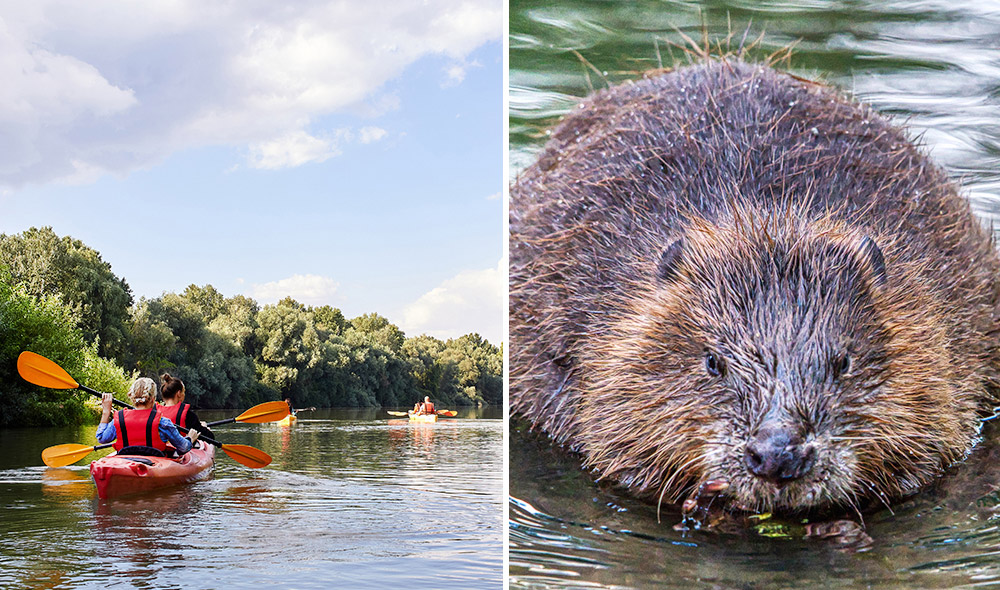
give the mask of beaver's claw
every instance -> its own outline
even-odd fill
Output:
[[[686,531],[713,527],[725,518],[722,509],[723,502],[714,502],[723,496],[730,486],[729,482],[722,480],[711,480],[702,483],[682,504],[682,521],[674,526],[675,530]]]

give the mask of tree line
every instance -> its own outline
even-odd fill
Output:
[[[135,301],[126,280],[116,276],[97,251],[68,236],[60,237],[48,226],[12,235],[0,234],[0,426],[80,423],[88,413],[83,395],[34,387],[17,376],[16,359],[21,350],[32,350],[57,362],[80,382],[96,389],[123,393],[134,378],[145,376],[156,378],[165,371],[185,381],[188,402],[198,408],[243,408],[266,400],[291,398],[296,406],[341,407],[407,406],[426,395],[442,406],[502,403],[502,351],[475,333],[445,341],[424,335],[409,338],[386,318],[373,312],[348,320],[338,308],[306,306],[290,298],[265,306],[242,294],[227,298],[210,285],[189,285],[183,292]]]

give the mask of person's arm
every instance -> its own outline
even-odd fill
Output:
[[[100,423],[97,429],[96,436],[97,441],[102,444],[114,441],[117,436],[116,429],[113,422],[107,423]]]
[[[186,415],[185,426],[189,429],[197,430],[200,434],[209,438],[216,438],[210,429],[200,420],[195,412],[189,407]]]
[[[116,429],[113,422],[110,418],[112,407],[113,394],[105,392],[102,396],[102,414],[96,435],[98,442],[103,444],[114,441],[117,436]]]
[[[197,432],[190,433],[191,438],[181,435],[175,424],[167,418],[161,417],[158,428],[159,433],[161,440],[171,443],[177,450],[179,454],[184,454],[191,450],[193,441],[197,439]]]

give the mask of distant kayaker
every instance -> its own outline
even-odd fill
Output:
[[[285,398],[285,402],[288,406],[289,410],[289,414],[295,416],[296,412],[292,404],[292,400],[289,398]]]
[[[105,392],[102,397],[102,416],[97,432],[97,440],[101,443],[114,442],[114,448],[119,451],[126,447],[146,447],[150,449],[149,454],[165,454],[168,442],[181,454],[188,452],[198,437],[198,431],[191,431],[186,437],[182,436],[173,422],[160,414],[157,409],[156,398],[156,383],[150,378],[138,378],[130,388],[127,395],[136,409],[119,410],[111,421],[111,416],[113,395]],[[155,423],[157,432],[152,434]]]
[[[162,414],[177,425],[196,430],[201,434],[214,439],[214,435],[204,422],[200,420],[190,405],[184,401],[186,394],[186,389],[182,380],[173,377],[168,373],[164,373],[161,377],[161,384],[160,391],[163,401],[160,410]]]
[[[430,400],[429,396],[425,396],[422,406],[421,410],[418,414],[434,414],[435,412],[434,405]]]

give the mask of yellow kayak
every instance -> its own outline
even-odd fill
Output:
[[[290,414],[286,416],[286,417],[276,423],[280,426],[289,426],[294,423],[297,419],[295,415]]]
[[[422,414],[424,415],[409,414],[409,422],[428,423],[433,423],[437,421],[437,414]]]

